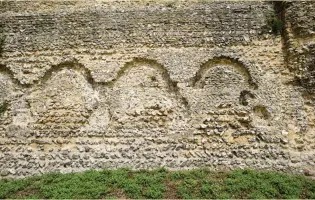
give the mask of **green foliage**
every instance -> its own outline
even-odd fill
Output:
[[[7,197],[11,194],[13,194],[29,186],[30,182],[28,179],[23,179],[25,180],[13,180],[15,181],[1,180],[0,183],[0,199],[9,198]]]
[[[273,15],[273,16],[268,17],[266,20],[267,23],[266,24],[263,28],[263,32],[266,33],[270,33],[270,32],[276,35],[281,34],[282,34],[284,29],[284,25],[285,25],[283,20],[280,18]]]
[[[32,199],[43,198],[66,199],[92,199],[107,198],[111,199],[120,198],[133,198],[137,199],[141,198],[152,199],[168,198],[167,195],[173,192],[176,198],[219,199],[242,198],[260,199],[273,198],[279,199],[286,198],[290,199],[295,198],[315,198],[315,181],[302,176],[285,174],[276,172],[268,172],[249,170],[236,170],[228,172],[213,172],[206,169],[201,169],[185,171],[178,171],[170,172],[163,168],[151,171],[146,170],[134,171],[124,168],[116,170],[88,171],[81,173],[62,174],[58,173],[54,173],[17,180],[0,180],[0,199],[5,198],[21,198]]]
[[[213,176],[215,172],[212,172],[206,169],[198,169],[196,170],[186,171],[182,171],[174,172],[171,176],[171,180],[175,182],[178,188],[177,193],[180,199],[181,198],[187,199],[198,198],[208,199],[211,198],[220,198],[223,191],[222,190],[221,184],[220,177],[217,177]],[[225,197],[229,197],[227,194]]]
[[[267,30],[270,30],[271,28],[272,33],[276,35],[278,34],[282,34],[283,32],[284,26],[284,22],[280,19],[276,17],[272,17],[268,19],[267,20],[267,27],[266,25]]]
[[[284,24],[282,20],[275,18],[273,18],[271,22],[272,33],[273,32],[275,34],[282,34],[283,30],[283,28]]]
[[[60,198],[64,199],[77,198],[75,199],[82,198],[88,199],[95,198],[100,198],[100,196],[109,192],[108,185],[102,178],[101,173],[97,171],[88,171],[84,173],[73,174],[69,174],[63,175],[53,174],[47,177],[48,180],[44,179],[43,182],[44,184],[40,186],[39,190],[45,198]]]
[[[126,184],[124,190],[129,194],[128,196],[132,198],[137,198],[141,196],[145,198],[151,198],[155,199],[158,198],[162,198],[165,191],[166,191],[166,187],[164,184],[166,177],[168,172],[164,169],[158,169],[160,170],[148,171],[140,171],[135,174],[134,173],[133,179],[130,180],[130,184]],[[134,187],[131,189],[135,192],[131,193],[130,192],[130,188],[129,190],[130,185]],[[135,191],[136,188],[138,192]],[[141,192],[140,194],[138,193]]]
[[[300,198],[306,179],[301,176],[289,176],[281,173],[271,172],[262,172],[250,170],[237,170],[230,173],[227,177],[225,181],[226,190],[235,197],[240,198],[283,198],[287,199],[292,198]]]

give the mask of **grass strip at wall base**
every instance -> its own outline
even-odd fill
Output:
[[[106,169],[97,171],[93,170],[87,171],[80,173],[71,173],[67,174],[53,173],[21,179],[6,179],[0,180],[0,199],[7,198],[13,199],[20,198],[41,199],[45,198],[64,199],[98,199],[102,198],[113,199],[129,198],[136,199],[197,199],[231,199],[229,198],[262,199],[270,198],[277,199],[315,199],[315,181],[307,177],[300,175],[294,175],[277,172],[249,170],[235,170],[227,172],[217,172],[207,169],[203,169],[176,171],[169,171],[164,168],[153,170],[142,170],[134,171],[129,169],[121,168],[123,169],[111,170]]]

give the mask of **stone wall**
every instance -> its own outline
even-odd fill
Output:
[[[3,40],[0,61],[0,177],[20,177],[55,171],[68,172],[105,168],[129,167],[134,169],[164,167],[171,169],[189,169],[199,167],[208,167],[215,169],[249,168],[301,172],[315,169],[315,138],[314,57],[314,2],[292,2],[282,7],[285,18],[279,17],[277,5],[270,2],[146,1],[0,1],[0,36]],[[284,21],[285,28],[282,35],[274,33],[272,20],[280,18]]]

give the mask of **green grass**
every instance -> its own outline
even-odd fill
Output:
[[[203,169],[182,171],[169,171],[163,168],[150,171],[146,170],[134,171],[122,168],[117,170],[88,171],[81,173],[62,174],[54,173],[22,179],[12,180],[0,180],[0,199],[5,198],[23,198],[34,199],[43,198],[66,199],[84,199],[107,198],[111,199],[122,198],[132,198],[136,199],[143,198],[149,199],[174,198],[190,199],[195,198],[202,199],[215,198],[219,199],[236,198],[264,199],[268,198],[285,199],[315,198],[315,181],[300,175],[293,175],[276,172],[272,172],[248,170],[236,170],[228,172],[214,172],[207,169]]]

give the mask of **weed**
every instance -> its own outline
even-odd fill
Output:
[[[275,18],[274,17],[271,21],[271,25],[272,31],[274,34],[282,34],[283,30],[283,28],[284,24],[282,20]]]
[[[35,199],[39,198],[72,199],[84,198],[89,199],[107,198],[111,199],[116,198],[153,199],[168,198],[165,195],[169,194],[179,198],[213,199],[248,198],[255,199],[278,198],[315,198],[315,181],[299,175],[289,175],[277,172],[269,172],[249,170],[236,170],[228,172],[212,172],[206,169],[202,169],[183,171],[174,171],[170,172],[163,168],[151,171],[145,170],[133,171],[124,168],[116,170],[106,170],[96,171],[92,170],[81,173],[74,173],[66,174],[54,173],[17,180],[0,180],[0,199],[5,198],[20,198]],[[171,185],[172,193],[167,189]]]

